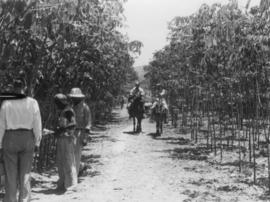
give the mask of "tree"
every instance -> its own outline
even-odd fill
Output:
[[[5,79],[1,84],[4,86],[12,81],[13,75],[17,75],[19,71],[21,76],[24,78],[28,87],[28,94],[35,97],[40,101],[48,104],[41,104],[45,108],[41,111],[47,115],[50,100],[54,94],[58,92],[67,93],[71,87],[77,86],[81,88],[87,95],[91,95],[90,100],[93,102],[104,99],[106,94],[105,91],[115,96],[120,92],[121,88],[126,81],[128,72],[130,71],[134,62],[130,52],[139,52],[140,46],[140,42],[131,42],[117,29],[122,26],[123,16],[123,5],[124,1],[118,0],[108,1],[104,0],[98,1],[77,0],[79,1],[63,0],[65,1],[51,0],[42,1],[34,0],[14,0],[12,1],[1,1],[0,8],[0,43],[1,53],[0,57],[2,74]]]

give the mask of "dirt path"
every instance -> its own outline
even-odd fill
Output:
[[[203,155],[194,153],[192,146],[187,140],[188,138],[175,133],[173,129],[168,126],[165,130],[165,134],[162,137],[154,139],[151,135],[154,131],[154,123],[150,123],[148,119],[143,121],[143,133],[136,135],[129,134],[132,128],[132,122],[128,120],[126,112],[118,110],[116,119],[110,124],[106,126],[109,130],[103,130],[97,131],[93,137],[93,141],[84,149],[84,156],[83,161],[91,165],[87,175],[81,178],[77,191],[62,194],[57,193],[53,190],[57,179],[56,173],[45,176],[35,176],[35,186],[33,189],[33,201],[56,202],[71,202],[75,201],[86,202],[117,202],[121,201],[136,202],[153,202],[208,201],[258,201],[262,200],[267,201],[263,197],[264,189],[244,183],[241,175],[239,175],[236,168],[231,166],[220,166],[215,164],[211,164],[205,160]]]

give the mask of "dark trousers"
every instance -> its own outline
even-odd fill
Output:
[[[30,201],[31,190],[30,179],[31,179],[30,175],[31,171],[34,152],[35,143],[34,139],[34,135],[32,131],[22,130],[13,130],[9,131],[6,131],[3,140],[3,151],[4,165],[6,174],[5,183],[5,193],[4,202],[26,202]],[[19,192],[19,200],[17,200],[17,189]]]

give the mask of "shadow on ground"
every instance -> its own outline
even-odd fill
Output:
[[[139,132],[129,131],[125,131],[122,133],[130,135],[139,135],[140,133]]]
[[[152,137],[154,139],[156,139],[161,136],[157,134],[158,133],[152,132],[145,135]]]
[[[208,158],[208,156],[210,152],[207,148],[203,147],[187,147],[183,148],[178,148],[155,151],[158,152],[167,153],[169,157],[169,158],[176,159],[193,160],[201,161],[209,159]]]
[[[109,141],[114,142],[118,141],[114,138],[110,136],[106,135],[100,135],[96,136],[91,136],[88,141],[90,143],[95,143],[103,141]],[[85,148],[83,149],[85,150],[89,150],[91,149]]]
[[[108,124],[118,124],[126,120],[128,120],[128,117],[121,117],[119,113],[120,112],[112,112],[112,114],[95,123],[98,125],[102,125],[104,126]]]
[[[122,122],[128,118],[122,117],[124,118],[122,118],[115,116],[116,117],[111,117],[108,121],[109,125],[110,123],[113,124],[118,124]]]
[[[167,141],[167,143],[171,144],[180,145],[185,145],[190,143],[191,141],[188,139],[181,137],[159,137],[157,138],[156,139],[156,140],[160,140]]]
[[[53,195],[51,194],[56,195],[61,195],[65,193],[66,192],[55,189],[44,189],[40,190],[36,191],[38,190],[32,190],[33,193],[39,193],[47,195]],[[40,198],[34,198],[36,200]]]
[[[99,160],[101,157],[101,155],[97,155],[91,154],[92,155],[83,156],[85,155],[82,156],[81,161],[88,164],[99,163],[100,161]]]
[[[241,160],[241,162],[239,160],[235,160],[231,162],[224,162],[219,164],[222,166],[230,166],[239,167],[240,163],[241,163],[241,166],[248,167],[252,168],[253,167],[252,163],[249,163],[251,162]]]
[[[264,194],[259,197],[260,200],[270,201],[270,192],[268,191],[267,190]]]
[[[104,125],[98,124],[94,124],[96,125],[92,126],[93,133],[102,131],[106,131],[107,129],[108,128]]]
[[[93,177],[101,175],[101,172],[97,171],[94,171],[90,169],[88,170],[87,170],[80,176],[78,180],[80,184],[82,182],[83,182],[85,177],[89,177],[93,178]]]

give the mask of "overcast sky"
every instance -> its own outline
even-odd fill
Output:
[[[125,9],[124,14],[126,17],[127,21],[125,22],[126,26],[125,31],[128,35],[131,40],[137,40],[141,41],[144,45],[141,55],[136,59],[134,66],[139,66],[148,64],[151,60],[154,52],[162,48],[167,43],[166,38],[168,33],[167,24],[171,20],[176,16],[186,16],[196,12],[202,3],[212,4],[216,2],[225,3],[229,0],[129,0],[125,5]],[[240,7],[244,8],[248,0],[239,0]],[[259,3],[260,0],[251,0],[251,5],[255,5]]]

